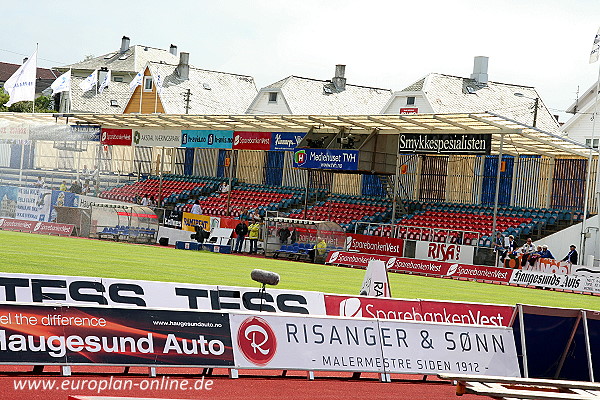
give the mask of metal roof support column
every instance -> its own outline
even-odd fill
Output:
[[[492,234],[492,248],[496,243],[496,235],[497,219],[498,207],[499,195],[501,172],[501,166],[503,154],[504,134],[503,132],[500,138],[500,145],[498,158],[497,171],[495,190],[494,205],[493,215]]]
[[[592,356],[591,351],[589,331],[588,325],[587,314],[587,310],[581,310],[583,322],[583,327],[585,342],[586,353],[589,373],[589,378],[591,382],[595,382],[594,376]]]
[[[529,378],[528,361],[527,357],[526,340],[524,321],[523,308],[522,304],[517,304],[518,315],[519,321],[519,327],[521,343],[522,356],[523,374],[523,378]]]
[[[230,150],[230,158],[228,171],[229,177],[229,189],[227,193],[227,203],[226,212],[228,217],[232,216],[231,215],[231,202],[232,180],[232,165],[234,161],[234,158],[235,158],[237,162],[237,157],[233,156],[237,155],[237,150]]]
[[[158,202],[158,207],[162,207],[162,199],[163,179],[164,163],[165,147],[163,146],[162,145],[161,150],[160,170],[159,173],[159,188],[158,197],[157,204]]]
[[[400,140],[398,140],[398,145],[396,157],[396,166],[394,178],[394,183],[392,203],[392,219],[391,217],[392,228],[391,235],[395,238],[397,237],[397,233],[394,227],[396,223],[396,218],[397,202],[399,187],[400,162]]]

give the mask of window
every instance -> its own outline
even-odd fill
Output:
[[[407,100],[406,105],[414,105],[415,103],[415,97],[407,97]]]
[[[597,148],[596,149],[599,147],[599,143],[600,139],[594,139],[593,142],[594,143],[593,148]],[[586,139],[586,146],[590,147],[591,146],[592,140],[590,139]]]
[[[277,92],[269,92],[269,103],[276,103],[277,101]]]
[[[144,79],[144,92],[151,92],[153,89],[153,81],[151,76],[145,76]]]
[[[123,82],[123,77],[119,76],[113,76],[113,81],[116,82]]]

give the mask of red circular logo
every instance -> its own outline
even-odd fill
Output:
[[[250,317],[243,321],[238,330],[238,345],[242,353],[247,360],[257,365],[266,365],[274,356],[276,352],[277,344],[275,335],[272,329],[264,319],[257,317]]]

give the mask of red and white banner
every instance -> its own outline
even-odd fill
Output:
[[[233,136],[233,144],[231,148],[241,150],[270,150],[271,146],[271,142],[272,132],[252,132],[234,131]]]
[[[402,256],[403,250],[404,240],[400,239],[356,234],[349,234],[346,240],[346,244],[345,249],[350,252],[355,252],[394,256]]]
[[[71,236],[75,225],[33,221],[7,218],[0,218],[0,230],[17,231],[31,233],[46,234],[64,236]]]
[[[480,374],[502,376],[520,376],[512,328],[438,324],[402,321],[286,316],[267,314],[258,316],[231,313],[230,320],[235,363],[237,368],[298,370],[351,371],[387,373],[432,374],[443,372],[450,373]]]
[[[427,260],[447,262],[455,262],[471,264],[474,260],[474,248],[476,247],[456,244],[420,241],[416,241],[415,258],[422,260]]]
[[[325,306],[327,315],[349,317],[355,317],[389,319],[424,322],[440,322],[452,324],[461,324],[499,326],[509,326],[514,310],[514,306],[425,300],[416,300],[366,297],[362,296],[349,296],[325,294]]]
[[[102,128],[101,135],[101,145],[116,145],[131,146],[133,137],[131,129],[112,129]]]
[[[406,272],[430,275],[451,277],[456,278],[466,278],[478,280],[490,280],[500,282],[507,282],[511,279],[511,274],[513,270],[504,268],[453,263],[434,261],[421,260],[380,255],[365,254],[344,252],[330,252],[325,263],[365,267],[372,260],[380,260],[386,263],[388,271],[399,272]]]

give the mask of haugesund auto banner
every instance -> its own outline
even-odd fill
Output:
[[[600,278],[590,276],[576,275],[556,274],[524,270],[513,270],[509,283],[514,284],[549,288],[567,290],[578,292],[600,293]]]
[[[236,287],[182,283],[105,278],[13,273],[0,273],[0,302],[27,302],[82,305],[103,305],[137,307],[181,308],[187,309],[260,311],[283,312],[325,315],[323,293],[319,292],[272,289],[267,290],[262,303],[259,288]]]
[[[244,368],[351,371],[389,373],[432,374],[441,372],[490,375],[515,377],[520,375],[513,335],[511,328],[455,325],[357,319],[281,316],[272,314],[257,315],[230,314],[230,319],[236,367]]]
[[[97,307],[8,304],[0,304],[0,363],[19,364],[100,364],[123,365],[176,365],[199,366],[230,366],[234,364],[228,314],[215,312]]]

